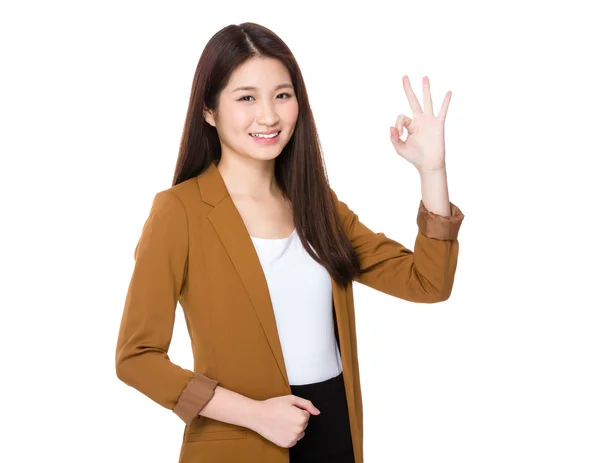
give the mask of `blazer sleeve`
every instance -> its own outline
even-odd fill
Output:
[[[358,215],[351,210],[346,203],[339,200],[336,194],[332,191],[338,212],[346,232],[359,257],[362,274],[356,277],[355,281],[392,296],[413,302],[430,303],[440,302],[449,299],[453,286],[459,249],[458,234],[464,215],[457,206],[451,203],[451,217],[441,216],[428,211],[421,200],[417,216],[418,231],[413,251],[382,233],[372,231],[360,221]]]
[[[135,263],[127,293],[116,346],[116,373],[119,379],[164,407],[170,409],[187,424],[191,423],[212,397],[219,381],[178,366],[169,360],[168,351],[172,336],[176,309],[187,269],[188,249],[188,228],[186,211],[180,199],[168,189],[155,194],[149,215],[144,225],[134,252]]]

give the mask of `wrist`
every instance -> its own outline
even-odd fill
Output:
[[[247,406],[247,412],[245,415],[245,423],[242,425],[256,432],[257,432],[261,425],[263,412],[263,400],[249,399]]]
[[[440,168],[434,169],[423,170],[419,169],[418,170],[420,176],[437,175],[442,174],[446,174],[446,168],[445,166]]]

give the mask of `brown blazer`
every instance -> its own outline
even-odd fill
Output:
[[[214,162],[200,175],[157,193],[134,253],[135,263],[125,302],[116,349],[117,378],[178,415],[185,422],[179,463],[206,462],[238,463],[242,462],[289,463],[289,449],[280,447],[247,428],[203,417],[198,414],[211,398],[217,385],[257,400],[291,394],[267,284],[255,249],[244,223]],[[451,202],[452,215],[446,218],[427,211],[421,200],[417,217],[418,231],[413,252],[384,234],[371,231],[332,191],[345,229],[360,258],[361,267],[369,270],[355,280],[388,295],[414,302],[435,303],[449,298],[453,285],[459,247],[457,236],[464,214]],[[352,286],[341,287],[332,279],[332,302],[338,333],[356,463],[363,463],[363,417]],[[193,350],[194,370],[184,369],[170,361],[168,354],[178,301],[182,307]]]

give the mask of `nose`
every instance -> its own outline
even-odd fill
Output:
[[[261,125],[270,126],[275,125],[279,120],[278,114],[274,109],[273,105],[268,101],[265,100],[258,106],[257,123]]]

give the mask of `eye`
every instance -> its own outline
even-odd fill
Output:
[[[247,95],[242,97],[237,101],[251,101],[247,99],[245,98],[255,98],[249,95]],[[287,97],[284,99],[288,99],[292,96],[288,93],[282,93],[276,96],[286,95],[285,96]],[[280,97],[279,99],[281,99]]]

